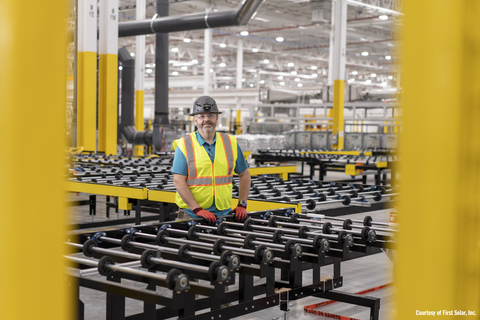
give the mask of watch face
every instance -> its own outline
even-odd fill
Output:
[[[238,204],[239,205],[245,206],[246,208],[247,204],[247,201],[243,200],[244,201],[239,201]]]

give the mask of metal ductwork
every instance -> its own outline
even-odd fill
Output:
[[[121,80],[121,108],[120,131],[125,137],[128,142],[134,144],[147,145],[149,146],[153,144],[153,138],[152,140],[153,133],[151,130],[139,131],[135,128],[134,121],[135,82],[135,61],[125,47],[122,47],[118,53],[118,60],[122,63]]]
[[[235,10],[227,10],[215,12],[209,11],[205,13],[191,14],[169,17],[169,0],[156,0],[156,14],[153,19],[149,20],[119,23],[119,37],[133,36],[151,34],[156,33],[156,53],[155,62],[156,66],[155,75],[155,116],[153,126],[153,134],[149,135],[145,134],[144,138],[151,139],[154,145],[156,150],[161,150],[163,141],[163,135],[162,128],[169,126],[168,114],[169,112],[168,107],[169,103],[168,98],[169,89],[168,82],[169,67],[168,63],[169,49],[169,38],[168,33],[172,32],[234,26],[242,25],[246,25],[261,5],[266,0],[243,0],[242,4]],[[128,133],[134,137],[135,142],[139,133],[135,130],[136,134],[130,133],[136,128],[121,125],[123,135]],[[122,75],[122,118],[123,116],[123,77]],[[131,113],[133,116],[133,97],[134,89],[132,89],[132,102]],[[134,123],[132,115],[132,124]]]
[[[140,21],[135,21],[119,23],[119,37],[133,36],[157,33],[164,33],[193,30],[209,28],[214,28],[243,25],[246,25],[261,5],[266,0],[244,0],[240,6],[236,9],[213,12],[190,14],[179,16],[161,16],[159,13],[156,19]]]

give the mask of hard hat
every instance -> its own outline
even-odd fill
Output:
[[[209,96],[200,96],[194,103],[193,107],[193,111],[188,115],[193,116],[202,113],[213,113],[219,114],[223,113],[219,111],[216,103],[214,99]]]

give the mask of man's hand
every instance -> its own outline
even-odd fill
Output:
[[[216,218],[214,214],[208,211],[201,208],[197,208],[193,210],[194,212],[197,216],[205,218],[209,223],[215,224],[216,220]]]
[[[241,206],[238,206],[234,209],[235,213],[235,217],[238,221],[242,221],[246,219],[247,215],[247,212],[245,207]]]

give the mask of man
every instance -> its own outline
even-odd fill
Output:
[[[243,221],[246,217],[247,198],[250,190],[251,179],[249,170],[241,149],[238,145],[236,138],[230,135],[216,132],[219,111],[215,100],[208,96],[203,96],[194,101],[193,112],[189,114],[193,117],[198,130],[178,140],[172,170],[174,177],[173,183],[176,188],[176,204],[192,218],[203,217],[213,224],[216,220],[216,216],[224,216],[231,212],[233,173],[238,174],[240,178],[238,204],[235,210],[236,218]]]

